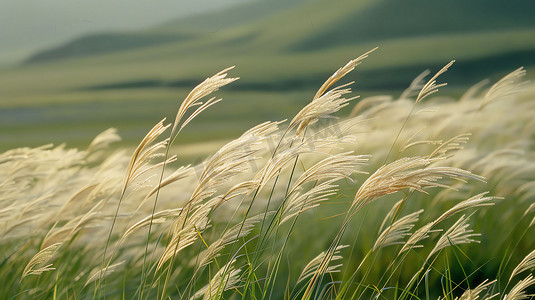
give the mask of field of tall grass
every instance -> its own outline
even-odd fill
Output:
[[[231,68],[221,71],[195,87],[177,107],[176,119],[157,122],[133,152],[108,146],[121,138],[114,128],[98,135],[87,149],[71,149],[64,145],[13,149],[0,154],[0,299],[403,299],[529,299],[534,291],[535,240],[532,226],[535,222],[535,92],[525,80],[522,67],[494,83],[482,81],[456,100],[435,95],[443,85],[440,74],[455,71],[453,61],[435,73],[424,72],[398,97],[382,95],[360,99],[352,93],[352,83],[339,83],[369,55],[371,51],[347,63],[330,76],[292,120],[271,120],[253,127],[198,164],[179,166],[181,133],[195,124],[195,117],[206,109],[216,109],[225,102],[211,95],[238,79],[227,73],[240,73]]]

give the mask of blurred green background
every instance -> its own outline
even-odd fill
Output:
[[[437,70],[452,59],[458,61],[440,80],[450,84],[441,94],[459,94],[468,87],[486,78],[494,80],[523,65],[529,71],[535,62],[535,1],[462,0],[442,1],[404,0],[322,1],[302,0],[160,1],[137,6],[136,2],[116,1],[113,8],[98,1],[85,3],[86,7],[70,10],[45,9],[54,2],[14,4],[2,3],[0,62],[0,151],[16,147],[66,143],[73,147],[86,147],[94,136],[110,127],[116,127],[123,139],[119,146],[132,146],[139,142],[147,131],[164,116],[172,120],[182,100],[197,83],[226,67],[236,65],[230,74],[242,78],[218,93],[224,100],[201,115],[183,132],[177,143],[183,145],[233,138],[258,122],[290,118],[309,101],[323,81],[346,62],[377,46],[377,50],[345,80],[355,81],[354,90],[356,95],[391,94],[396,96],[419,74],[426,69]],[[74,30],[82,23],[93,24],[82,30]],[[28,41],[19,42],[25,35]],[[202,144],[205,150],[210,144]]]

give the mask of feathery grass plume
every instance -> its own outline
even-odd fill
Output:
[[[147,134],[133,152],[127,170],[119,199],[108,235],[107,241],[104,248],[104,252],[102,256],[101,271],[99,276],[101,277],[98,282],[97,289],[98,291],[103,277],[106,277],[105,271],[109,266],[111,262],[111,257],[105,268],[105,265],[106,254],[118,216],[120,207],[124,198],[128,186],[139,176],[148,171],[176,160],[176,156],[169,158],[165,157],[163,162],[153,165],[149,164],[150,160],[159,155],[157,152],[167,146],[169,139],[157,143],[152,145],[152,144],[171,124],[164,125],[165,117],[153,127]]]
[[[298,137],[296,136],[291,138],[289,142],[285,143],[290,146],[285,149],[281,146],[280,149],[264,166],[255,176],[252,181],[259,181],[259,188],[263,187],[272,179],[279,174],[282,169],[286,167],[297,157],[306,153],[322,153],[322,151],[331,150],[338,145],[340,141],[338,138],[330,136],[326,138],[319,137],[303,141]]]
[[[438,218],[433,222],[435,225],[452,216],[460,212],[470,208],[474,208],[488,206],[492,206],[496,203],[489,201],[493,201],[495,199],[499,199],[499,197],[485,197],[490,192],[484,192],[469,198],[457,204],[445,212]]]
[[[429,254],[427,260],[433,255],[439,251],[447,247],[452,245],[456,245],[465,244],[473,242],[479,243],[479,241],[472,239],[472,237],[481,236],[481,234],[475,233],[471,229],[467,229],[470,225],[467,223],[468,219],[463,215],[459,220],[454,223],[439,239],[434,247]]]
[[[514,276],[527,270],[535,267],[535,250],[534,250],[527,255],[515,268],[512,272],[509,281],[510,282]]]
[[[447,83],[438,84],[437,86],[436,81],[436,79],[442,74],[447,71],[449,67],[451,67],[455,61],[456,60],[452,60],[440,70],[423,86],[418,95],[415,101],[415,104],[421,101],[425,98],[438,91],[438,88],[442,87],[447,85]]]
[[[321,118],[325,118],[338,111],[342,108],[348,105],[350,101],[357,99],[359,97],[343,98],[344,95],[351,93],[351,88],[346,88],[350,83],[335,88],[327,92],[320,97],[315,99],[298,112],[289,124],[289,128],[297,127],[296,134],[299,135],[308,126],[314,123]]]
[[[413,233],[404,245],[400,251],[400,253],[413,248],[419,248],[423,245],[417,245],[421,240],[428,238],[430,233],[442,231],[431,229],[436,225],[452,216],[470,208],[474,208],[495,205],[491,201],[498,197],[484,197],[489,192],[485,192],[474,196],[457,204],[445,212],[435,220],[423,226]]]
[[[23,160],[28,159],[28,156],[24,154],[10,154],[9,151],[1,154],[0,155],[0,164],[8,163],[9,162],[13,162],[19,160]]]
[[[353,108],[349,115],[350,118],[355,117],[363,112],[367,109],[373,106],[377,105],[391,102],[393,99],[393,97],[389,95],[380,95],[378,96],[372,96],[361,99]]]
[[[410,236],[409,231],[414,227],[415,223],[419,220],[419,216],[424,210],[422,209],[415,212],[405,216],[401,218],[396,221],[382,232],[376,240],[372,250],[375,251],[380,248],[386,247],[392,245],[403,244],[402,239],[406,236]]]
[[[400,210],[405,199],[401,199],[396,202],[389,211],[383,219],[378,231],[378,234],[380,234],[388,223],[392,223]]]
[[[489,282],[487,278],[480,284],[474,288],[472,289],[466,290],[459,298],[459,300],[475,300],[479,299],[480,294],[493,285],[497,282],[497,280],[493,280]],[[499,295],[499,293],[492,294],[488,295],[488,291],[487,294],[484,299],[486,300],[490,300],[495,297]]]
[[[352,151],[348,152],[345,152],[329,156],[310,167],[295,181],[291,190],[292,191],[300,187],[306,183],[318,180],[328,180],[333,179],[337,180],[344,179],[350,179],[350,175],[356,172],[366,174],[362,171],[357,171],[357,167],[366,163],[371,156],[367,155],[352,155]]]
[[[93,140],[88,147],[86,151],[89,153],[93,153],[99,150],[101,150],[107,148],[110,144],[121,140],[121,137],[117,134],[117,129],[113,128],[109,128],[96,136]]]
[[[122,189],[122,193],[123,195],[129,184],[131,184],[134,179],[151,167],[147,167],[149,160],[155,156],[157,151],[163,149],[167,144],[167,139],[154,145],[150,146],[170,125],[163,125],[165,118],[159,122],[150,130],[137,147],[131,157],[127,170],[126,175]]]
[[[241,136],[249,136],[266,137],[268,136],[275,137],[270,135],[274,134],[277,131],[279,130],[279,125],[285,122],[287,120],[283,120],[281,121],[277,121],[275,122],[271,121],[267,121],[259,124],[251,128],[242,134]]]
[[[138,209],[142,207],[148,200],[151,196],[155,194],[158,190],[170,184],[180,180],[188,176],[193,170],[193,169],[190,164],[186,166],[182,166],[167,177],[164,179],[157,185],[152,189],[149,192],[145,197],[139,204],[137,208]]]
[[[404,90],[401,94],[398,100],[407,99],[411,97],[414,96],[415,93],[420,91],[424,87],[426,83],[425,78],[432,72],[429,70],[425,70],[416,77],[413,80],[407,89]]]
[[[197,239],[198,234],[196,231],[194,226],[192,227],[189,226],[184,228],[173,234],[171,241],[169,243],[165,249],[159,260],[157,265],[156,270],[159,270],[166,262],[174,257],[179,252],[193,244]]]
[[[317,207],[320,203],[328,200],[337,193],[338,190],[337,185],[333,184],[337,179],[330,179],[315,186],[310,189],[300,193],[296,192],[292,193],[288,200],[285,204],[281,213],[282,219],[279,224],[282,224],[289,220],[293,217],[307,210]]]
[[[257,159],[254,155],[258,150],[251,147],[253,144],[258,143],[258,139],[251,137],[245,137],[233,141],[221,148],[215,155],[205,162],[203,171],[199,178],[199,182],[194,190],[189,203],[193,205],[213,195],[218,187],[222,184],[229,181],[232,177],[248,170],[251,162]]]
[[[239,183],[233,186],[223,195],[219,197],[219,201],[214,207],[214,209],[216,209],[224,203],[236,197],[246,195],[250,193],[256,189],[260,186],[260,180],[247,180],[245,181],[239,182]]]
[[[310,104],[306,105],[294,118],[290,123],[288,128],[292,128],[298,124],[296,135],[299,135],[307,126],[312,124],[320,118],[325,117],[335,112],[348,105],[348,102],[357,98],[355,97],[347,99],[342,97],[343,95],[351,92],[350,88],[345,89],[343,88],[353,83],[353,82],[345,84],[328,91],[329,88],[350,72],[354,70],[369,54],[377,49],[377,47],[350,61],[344,66],[340,68],[324,82],[313,98]]]
[[[173,235],[172,239],[158,263],[158,269],[168,260],[174,257],[177,252],[192,244],[195,240],[200,226],[192,227],[191,223],[196,224],[196,221],[190,222],[193,217],[204,221],[211,210],[217,205],[221,204],[222,199],[217,196],[202,204],[202,201],[214,195],[218,187],[229,180],[234,176],[248,170],[252,161],[256,160],[255,154],[261,150],[261,145],[264,140],[266,135],[271,133],[277,129],[277,123],[262,123],[246,133],[239,138],[228,143],[206,162],[198,183],[189,200],[185,207],[186,212],[194,211],[192,216],[182,216],[175,221],[173,225]],[[184,235],[185,239],[180,236]]]
[[[70,240],[78,233],[83,229],[90,226],[89,225],[91,222],[99,220],[102,216],[98,213],[92,210],[87,213],[82,215],[77,216],[68,222],[57,230],[55,230],[56,224],[50,229],[43,239],[41,245],[41,249],[45,248],[53,244],[66,242]]]
[[[508,294],[507,293],[503,299],[504,300],[518,300],[527,299],[531,297],[533,297],[533,295],[529,294],[526,293],[526,289],[535,284],[535,279],[532,274],[529,274],[524,280],[520,280],[510,291]]]
[[[190,202],[194,204],[213,195],[217,187],[223,183],[227,182],[234,176],[250,169],[253,163],[258,159],[255,155],[264,150],[261,146],[273,132],[277,131],[279,122],[265,122],[254,127],[247,131],[240,137],[228,143],[222,147],[211,157],[205,162],[203,171],[199,178],[199,182],[191,197]]]
[[[449,186],[436,182],[444,177],[462,181],[467,178],[484,181],[483,177],[474,174],[466,170],[450,167],[434,167],[429,165],[440,160],[440,158],[410,157],[404,157],[386,165],[382,166],[365,181],[359,189],[350,207],[359,209],[376,199],[382,196],[396,192],[407,188],[425,193],[424,189],[431,187],[443,187],[447,188]]]
[[[322,277],[326,266],[326,262],[332,254],[333,248],[338,244],[348,225],[351,219],[359,210],[379,197],[399,191],[407,188],[425,193],[424,188],[435,187],[441,187],[446,188],[450,187],[437,181],[445,177],[462,181],[466,178],[470,178],[483,180],[483,178],[468,171],[462,169],[450,167],[434,167],[429,165],[444,158],[431,159],[423,157],[405,157],[397,160],[387,165],[383,165],[363,183],[357,192],[341,229],[336,236],[330,248],[328,253],[322,263],[322,268],[318,268],[318,270],[309,284],[305,293],[305,298],[310,298],[319,278]],[[424,232],[419,238],[425,237],[428,232]],[[406,250],[404,245],[402,251]]]
[[[108,266],[104,269],[101,269],[100,267],[93,271],[91,275],[88,278],[85,284],[84,283],[84,287],[100,278],[100,279],[104,279],[117,270],[117,268],[125,262],[126,261],[121,261],[119,262]]]
[[[309,278],[316,273],[322,262],[326,256],[326,252],[322,252],[311,260],[305,267],[298,278],[296,285],[300,283]],[[343,265],[341,264],[336,265],[332,266],[329,266],[330,262],[336,261],[344,258],[339,254],[342,249],[349,247],[349,245],[340,245],[336,247],[333,257],[331,256],[325,272],[323,273],[334,273],[339,272],[339,268]]]
[[[434,222],[430,222],[425,225],[421,227],[412,234],[407,241],[403,246],[400,251],[399,254],[410,249],[419,248],[423,247],[422,245],[418,245],[419,242],[423,240],[428,238],[430,233],[434,232],[438,232],[442,230],[438,229],[432,229],[433,225],[434,227]]]
[[[410,137],[404,142],[400,148],[399,152],[402,152],[410,148],[420,145],[440,145],[444,142],[441,140],[427,140],[413,141],[417,135],[419,135],[425,128],[424,129],[423,127],[418,130]]]
[[[379,48],[377,47],[363,54],[357,58],[350,61],[344,66],[340,68],[327,79],[320,88],[314,96],[313,101],[323,96],[328,89],[346,75],[355,69],[364,59],[368,57],[369,54]]]
[[[487,79],[486,79],[479,82],[472,86],[459,98],[459,102],[462,102],[470,100],[473,100],[478,97],[476,96],[482,89],[485,86],[491,82]]]
[[[209,226],[210,220],[208,217],[214,206],[219,200],[218,198],[213,198],[210,200],[197,206],[188,206],[189,213],[182,213],[185,211],[184,207],[171,226],[171,231],[172,235],[171,239],[166,247],[157,264],[156,270],[158,270],[169,260],[175,257],[179,252],[193,244],[197,239],[199,233],[205,230]]]
[[[488,279],[487,279],[482,282],[482,283],[475,287],[476,288],[466,290],[460,297],[456,297],[455,300],[475,300],[479,299],[481,293],[482,293],[491,286],[495,284],[497,280],[490,281],[489,283]],[[484,299],[485,300],[490,300],[494,298],[500,294],[498,293],[497,293],[489,295],[489,294],[488,290]],[[441,300],[445,298],[439,297],[439,300]]]
[[[74,195],[69,198],[62,206],[58,211],[55,218],[62,218],[62,216],[69,215],[69,210],[73,210],[75,206],[78,210],[80,203],[84,198],[86,199],[95,194],[91,194],[93,190],[99,187],[99,183],[93,183],[83,187],[77,191],[76,191]]]
[[[504,98],[511,95],[516,93],[521,90],[523,84],[518,81],[525,76],[526,72],[524,68],[521,67],[510,73],[494,84],[487,92],[484,97],[484,99],[479,108],[481,110],[494,100],[500,98]]]
[[[55,195],[51,194],[43,194],[32,201],[24,205],[19,213],[18,212],[17,218],[21,218],[25,215],[30,215],[37,211],[41,209],[40,204],[44,202],[47,202]]]
[[[248,218],[243,222],[235,225],[225,232],[223,234],[219,239],[214,242],[205,250],[199,254],[200,259],[198,263],[198,268],[208,265],[212,260],[220,256],[223,248],[231,244],[237,242],[241,238],[246,236],[253,230],[255,225],[261,221],[262,221],[265,216],[262,214]],[[271,212],[268,212],[268,216],[272,214]]]
[[[234,259],[221,268],[214,276],[209,283],[197,291],[190,299],[191,300],[197,299],[202,297],[203,300],[214,299],[221,299],[224,291],[236,288],[240,281],[239,275],[242,269],[237,269],[232,265],[237,261]]]
[[[174,209],[168,209],[157,212],[148,216],[137,222],[128,228],[120,239],[123,240],[133,233],[144,227],[149,225],[152,219],[152,224],[158,224],[163,223],[172,218],[176,218],[182,210],[183,209],[179,208]]]
[[[178,110],[171,133],[171,142],[175,139],[177,134],[196,116],[201,112],[210,106],[220,101],[222,99],[215,100],[212,98],[207,101],[203,104],[200,100],[211,93],[216,91],[221,87],[226,85],[239,79],[240,78],[226,78],[227,72],[235,67],[229,67],[206,79],[192,90],[183,101]],[[182,124],[178,127],[186,113],[188,109],[195,106],[199,106]]]
[[[471,134],[469,133],[465,133],[456,136],[445,142],[440,144],[433,152],[429,154],[428,158],[443,157],[448,157],[450,152],[455,152],[459,150],[463,149],[463,145],[469,141]]]
[[[52,264],[47,264],[63,243],[57,243],[49,246],[43,249],[33,256],[26,266],[22,273],[21,280],[28,275],[39,275],[46,271],[55,270],[55,268],[51,268]],[[45,265],[37,268],[34,268],[39,265]]]

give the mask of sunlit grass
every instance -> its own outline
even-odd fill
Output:
[[[257,106],[242,99],[228,100],[239,93],[226,93],[223,102],[204,108],[209,93],[235,85],[227,79],[239,71],[219,75],[193,89],[205,98],[190,94],[187,101],[149,107],[169,119],[153,128],[136,148],[112,145],[120,140],[115,130],[105,131],[84,148],[50,147],[12,149],[0,154],[0,283],[1,298],[41,299],[135,299],[238,298],[247,299],[340,299],[359,298],[400,299],[453,298],[479,295],[480,299],[516,299],[534,283],[527,275],[532,269],[534,198],[534,96],[521,68],[496,84],[471,90],[458,99],[428,96],[441,82],[440,72],[414,82],[401,98],[391,97],[353,99],[349,84],[337,89],[338,81],[357,64],[352,62],[333,74],[318,92],[312,91],[301,112],[283,101]],[[235,131],[255,120],[245,115],[242,121],[221,129],[217,122],[203,124],[207,128],[196,129],[196,108],[211,121],[220,113],[237,117],[244,111],[262,110],[268,120],[241,135]],[[288,105],[282,110],[295,112],[295,116],[270,117],[269,105]],[[211,143],[207,140],[226,134],[236,139]],[[196,147],[181,145],[183,141],[205,141]],[[212,154],[201,163],[194,160],[208,152]],[[110,114],[120,113],[120,107],[111,106]],[[180,168],[191,157],[193,165]],[[331,118],[351,113],[352,117]],[[124,121],[117,116],[117,128]],[[144,128],[147,133],[156,122]]]

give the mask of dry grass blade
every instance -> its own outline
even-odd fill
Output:
[[[100,278],[101,279],[103,279],[107,277],[115,271],[118,267],[124,263],[124,261],[120,261],[120,262],[110,265],[103,269],[99,268],[92,273],[89,277],[84,286],[84,287]]]
[[[414,93],[421,90],[425,85],[426,82],[424,81],[426,76],[430,75],[430,70],[425,70],[414,79],[413,80],[407,89],[404,90],[400,96],[399,99],[407,99],[413,96]]]
[[[199,255],[201,258],[198,265],[199,268],[203,266],[207,265],[215,258],[219,257],[223,248],[231,244],[237,242],[241,238],[247,236],[254,228],[255,224],[256,224],[263,220],[264,214],[254,216],[247,219],[242,223],[235,225],[225,232],[219,239],[214,242],[204,251]],[[268,213],[269,216],[273,213]]]
[[[317,272],[319,268],[326,256],[326,252],[322,252],[317,256],[310,261],[305,267],[299,276],[296,284],[298,284],[309,278]],[[338,268],[342,265],[328,266],[330,262],[342,259],[343,257],[339,254],[342,249],[349,247],[349,245],[341,245],[336,248],[327,265],[326,273],[331,273],[338,272]]]
[[[131,234],[144,227],[149,225],[152,219],[153,224],[163,223],[169,219],[177,217],[182,210],[180,207],[176,209],[169,209],[157,212],[148,216],[137,222],[126,230],[126,231],[120,239],[123,240]]]
[[[216,209],[224,203],[236,197],[249,194],[257,188],[258,188],[260,184],[260,180],[249,180],[247,181],[243,181],[233,186],[223,195],[219,197],[220,199],[218,203],[214,206],[214,209]]]
[[[456,245],[465,244],[473,242],[479,243],[480,242],[471,238],[482,234],[473,233],[473,230],[467,229],[470,225],[467,223],[468,219],[464,215],[455,223],[441,236],[433,249],[429,254],[427,260],[433,255],[439,251],[447,247],[452,245]]]
[[[28,275],[39,275],[47,271],[53,270],[56,268],[51,268],[52,264],[48,264],[38,268],[34,268],[41,265],[48,263],[53,256],[63,243],[55,243],[43,249],[36,254],[32,258],[28,263],[23,271],[21,278],[22,279]]]
[[[179,252],[193,244],[197,239],[200,233],[209,226],[210,219],[208,217],[214,206],[219,200],[218,198],[212,198],[210,201],[194,206],[189,205],[188,210],[189,210],[189,214],[181,212],[175,220],[171,227],[172,235],[171,240],[165,249],[158,262],[156,270],[159,270],[168,260],[173,259]]]
[[[195,242],[197,238],[197,232],[192,227],[187,227],[174,234],[173,235],[171,240],[161,256],[156,268],[158,271],[168,260],[172,259],[175,255]]]
[[[108,147],[110,143],[116,142],[121,140],[121,138],[117,133],[117,129],[113,128],[109,128],[95,137],[88,147],[87,150],[88,153],[94,152]]]
[[[337,185],[332,184],[337,179],[331,179],[315,186],[303,193],[293,193],[288,200],[285,205],[282,212],[282,219],[280,223],[281,225],[287,221],[292,217],[297,215],[305,211],[313,208],[319,205],[321,202],[329,200],[332,196],[336,195],[337,190]]]
[[[464,133],[466,134],[461,134],[456,136],[445,142],[440,144],[428,157],[430,158],[441,157],[448,157],[449,153],[457,151],[463,149],[462,145],[466,144],[469,140],[471,135],[470,133]]]
[[[401,249],[399,253],[401,254],[403,252],[411,249],[424,247],[422,245],[418,245],[419,242],[423,240],[428,238],[430,233],[433,232],[437,232],[441,230],[433,230],[432,228],[434,224],[433,222],[430,222],[420,228],[413,233]]]
[[[232,289],[236,288],[240,280],[239,275],[242,269],[235,269],[233,265],[236,260],[233,260],[221,268],[214,276],[207,285],[197,291],[190,299],[191,300],[197,299],[202,297],[203,300],[214,299],[221,299],[222,293],[226,290]]]
[[[509,281],[510,282],[514,276],[527,270],[535,267],[535,250],[531,252],[517,265],[517,266],[512,272]]]
[[[266,122],[258,125],[245,132],[242,136],[224,145],[211,157],[203,163],[204,167],[203,171],[200,176],[199,182],[192,195],[190,202],[194,204],[214,194],[217,187],[223,183],[228,181],[236,175],[244,172],[250,169],[255,165],[254,163],[259,157],[254,156],[264,149],[262,145],[271,134],[277,131],[279,122]],[[227,194],[222,197],[217,206],[237,195],[235,193],[242,193],[251,188],[259,181],[254,180],[235,185]]]
[[[373,252],[380,248],[386,247],[392,245],[403,244],[402,239],[406,236],[412,235],[408,232],[414,227],[414,224],[419,220],[419,216],[424,210],[422,209],[418,211],[405,216],[396,221],[390,226],[385,229],[379,236],[376,241],[373,247]]]
[[[525,76],[526,72],[524,68],[521,67],[510,73],[497,82],[489,89],[484,98],[484,100],[479,109],[483,109],[485,107],[491,102],[496,99],[503,98],[513,94],[521,88],[521,84],[517,84],[520,80],[522,78]]]
[[[362,99],[355,105],[350,114],[349,117],[354,117],[360,114],[366,110],[367,109],[373,106],[385,103],[388,103],[392,101],[393,97],[388,95],[378,95],[380,96],[375,96],[367,97]]]
[[[404,198],[395,203],[386,215],[383,220],[380,227],[379,226],[378,234],[380,234],[388,223],[392,223],[400,210],[404,202]]]
[[[475,288],[466,290],[460,297],[456,297],[455,300],[475,300],[479,299],[481,293],[482,293],[494,284],[495,284],[497,280],[490,281],[490,283],[487,278],[480,284],[476,287]],[[484,299],[485,300],[489,300],[499,295],[499,293],[489,295],[488,291],[487,294]],[[441,297],[439,297],[439,300],[440,300],[444,299]]]
[[[138,206],[138,209],[143,206],[144,203],[153,195],[160,189],[172,183],[180,180],[186,177],[192,172],[193,168],[189,165],[185,166],[182,166],[167,177],[164,179],[148,193]]]
[[[197,115],[205,109],[219,101],[213,98],[202,104],[199,100],[217,90],[221,87],[239,79],[240,78],[226,78],[227,72],[235,67],[229,67],[206,79],[200,84],[195,87],[188,95],[182,103],[177,113],[171,133],[171,142],[175,138],[178,133],[193,117]],[[200,107],[179,127],[178,127],[181,121],[189,108],[200,105]]]
[[[377,47],[363,54],[357,58],[350,61],[344,66],[339,69],[328,78],[323,84],[314,96],[313,100],[320,98],[331,86],[337,82],[346,75],[355,69],[355,67],[359,65],[364,59],[368,57],[369,54],[379,48]]]
[[[166,140],[150,147],[148,146],[157,139],[170,125],[163,125],[164,119],[163,119],[154,126],[147,134],[141,142],[137,147],[131,157],[130,162],[128,166],[122,190],[123,194],[130,183],[134,180],[136,176],[143,172],[143,167],[147,165],[149,159],[152,158],[156,151],[161,149],[167,144]]]
[[[485,79],[472,86],[460,97],[459,102],[461,102],[476,98],[476,94],[478,94],[484,86],[485,86],[491,82],[487,79]]]
[[[68,241],[84,228],[88,226],[91,222],[99,220],[102,216],[94,211],[97,209],[90,211],[84,215],[78,216],[73,219],[69,221],[59,229],[54,231],[55,226],[47,233],[43,240],[41,244],[41,249],[48,247],[53,244],[60,242],[64,242]]]
[[[357,172],[357,167],[366,163],[370,157],[369,155],[352,155],[352,152],[345,152],[330,156],[320,161],[309,168],[297,179],[293,186],[292,191],[298,188],[307,182],[311,182],[317,180],[344,179],[350,179],[350,175]],[[366,173],[362,171],[358,173]]]
[[[351,93],[351,88],[344,88],[351,83],[343,85],[329,91],[320,97],[314,100],[299,111],[289,124],[289,129],[298,126],[296,132],[298,134],[302,132],[308,125],[312,124],[321,118],[326,117],[338,111],[342,108],[348,105],[350,101],[358,98],[359,97],[345,98],[342,96]]]
[[[453,207],[445,212],[438,218],[433,222],[435,225],[452,216],[467,209],[472,208],[488,206],[494,205],[494,203],[489,201],[491,201],[498,198],[496,197],[485,197],[489,192],[485,192],[480,194],[479,194],[472,197],[457,204]]]
[[[455,61],[456,60],[452,60],[440,70],[423,86],[418,95],[416,99],[415,103],[417,103],[421,101],[425,98],[434,93],[437,92],[440,87],[447,85],[446,83],[438,84],[437,86],[436,81],[436,79],[442,74],[447,71],[449,67],[451,67]]]
[[[504,300],[520,300],[527,299],[531,297],[533,297],[533,295],[527,294],[526,291],[529,287],[535,284],[535,279],[531,273],[530,275],[529,275],[525,279],[518,282],[503,299]]]
[[[374,200],[382,196],[396,192],[407,188],[419,191],[425,193],[424,189],[431,187],[443,187],[447,188],[448,186],[437,182],[444,177],[460,180],[467,178],[484,181],[483,177],[474,174],[466,170],[450,167],[433,167],[429,165],[440,160],[421,157],[406,157],[382,166],[364,182],[358,191],[352,203],[352,207],[359,209]]]

